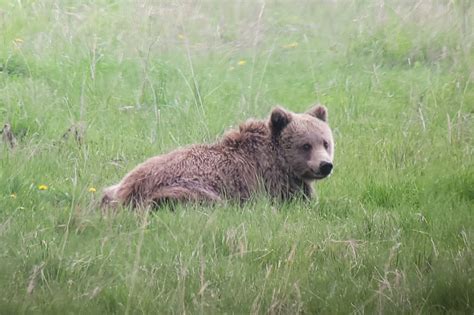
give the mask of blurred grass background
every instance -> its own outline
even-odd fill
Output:
[[[472,313],[474,297],[473,212],[474,193],[473,130],[474,100],[474,6],[470,0],[433,1],[215,1],[20,1],[0,1],[0,122],[9,123],[18,143],[13,150],[3,142],[0,153],[0,313],[374,313]],[[144,159],[192,143],[215,141],[226,130],[251,117],[265,118],[276,103],[301,112],[317,101],[327,105],[336,141],[335,173],[329,179],[317,184],[317,198],[309,203],[273,204],[260,195],[244,206],[182,207],[173,212],[163,209],[150,214],[123,212],[103,218],[96,205],[103,187],[117,182],[127,171]]]

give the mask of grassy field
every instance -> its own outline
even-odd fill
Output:
[[[474,313],[474,5],[470,0],[382,1],[200,1],[0,1],[0,123],[9,123],[17,141],[13,149],[4,141],[0,148],[0,314],[103,314],[110,313],[233,314],[260,313],[281,314],[410,313]],[[127,171],[146,158],[192,143],[215,141],[227,129],[250,117],[265,118],[276,103],[295,111],[303,111],[316,101],[327,105],[336,141],[335,173],[316,185],[317,196],[313,201],[274,204],[261,195],[243,206],[180,207],[174,212],[163,208],[151,213],[136,213],[124,209],[115,215],[103,216],[97,206],[102,188],[118,181]]]

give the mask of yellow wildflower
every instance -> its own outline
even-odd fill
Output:
[[[88,192],[93,193],[95,193],[97,191],[96,188],[92,187],[91,186],[88,190]]]
[[[46,185],[42,184],[38,186],[38,189],[41,190],[48,190],[49,187]]]
[[[297,42],[293,42],[289,44],[283,46],[283,48],[287,48],[289,49],[298,47],[298,43]]]
[[[238,61],[238,65],[244,65],[248,62],[246,60],[242,59]]]
[[[181,40],[185,40],[185,38],[186,38],[184,34],[178,34],[178,38]]]
[[[11,193],[10,196],[12,199],[16,199],[17,197],[16,193]]]

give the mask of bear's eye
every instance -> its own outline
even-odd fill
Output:
[[[323,145],[326,150],[328,150],[329,146],[329,143],[325,140],[323,140]]]
[[[310,151],[312,147],[311,146],[311,145],[307,143],[302,146],[302,147],[304,151]]]

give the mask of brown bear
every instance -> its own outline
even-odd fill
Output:
[[[135,207],[158,206],[164,203],[185,202],[215,202],[223,200],[236,200],[240,202],[247,200],[257,192],[265,192],[272,198],[286,200],[298,195],[311,198],[312,194],[311,182],[327,177],[333,169],[334,143],[331,130],[328,124],[327,108],[317,105],[305,113],[293,113],[280,107],[273,108],[269,120],[250,120],[240,125],[239,130],[231,130],[219,141],[214,144],[194,145],[151,158],[136,167],[130,172],[116,185],[106,188],[102,200],[102,207],[121,205]]]

